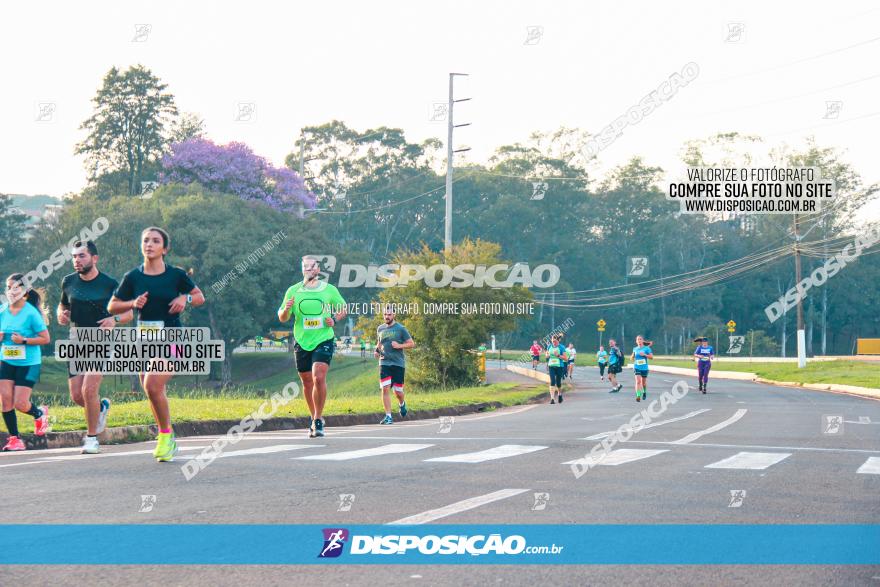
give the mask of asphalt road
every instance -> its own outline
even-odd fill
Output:
[[[329,429],[326,438],[310,440],[304,430],[252,434],[187,482],[179,465],[216,437],[180,438],[183,450],[175,464],[156,464],[151,457],[152,443],[105,447],[101,456],[82,456],[73,448],[0,455],[0,476],[7,491],[0,503],[2,523],[132,523],[385,524],[389,523],[620,524],[880,523],[880,402],[850,396],[732,381],[711,381],[707,396],[695,391],[695,379],[655,373],[649,379],[649,403],[681,378],[692,386],[689,393],[578,480],[566,463],[585,456],[605,432],[614,430],[646,405],[634,402],[631,371],[623,374],[624,391],[610,395],[594,368],[577,367],[575,386],[561,405],[529,405],[459,418],[442,426],[437,420],[399,422],[392,425]],[[129,567],[3,567],[0,584],[31,585],[131,584],[196,585],[241,584],[282,585],[319,581],[340,585],[437,585],[536,584],[731,585],[735,584],[880,585],[880,567],[848,566],[564,566],[386,566],[312,567],[220,566]],[[349,495],[350,510],[340,504],[342,494]]]

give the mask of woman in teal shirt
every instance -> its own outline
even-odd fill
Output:
[[[643,335],[636,336],[636,345],[633,349],[632,355],[634,372],[636,385],[636,402],[646,398],[646,390],[649,366],[648,360],[653,359],[653,355],[651,347],[652,342],[645,340]]]
[[[39,436],[44,435],[48,426],[48,410],[45,406],[37,407],[31,401],[32,390],[39,380],[41,364],[41,345],[48,344],[50,339],[41,305],[41,296],[36,290],[24,288],[22,273],[9,275],[6,281],[6,296],[10,304],[0,307],[0,387],[0,403],[3,419],[9,433],[9,438],[2,451],[22,451],[26,449],[18,429],[16,410],[34,417],[35,433]]]
[[[605,376],[604,372],[608,362],[608,352],[604,350],[604,346],[600,344],[599,350],[597,353],[597,363],[599,368],[600,376],[600,380],[603,381],[605,380]]]

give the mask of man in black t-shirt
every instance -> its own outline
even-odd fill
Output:
[[[64,277],[61,284],[62,296],[56,312],[58,323],[63,326],[70,325],[81,328],[113,328],[116,324],[131,321],[133,313],[129,311],[114,317],[107,312],[107,305],[118,285],[115,279],[97,270],[98,249],[92,241],[78,241],[73,245],[72,256],[75,272]],[[85,409],[87,428],[82,450],[82,454],[96,454],[100,452],[97,436],[104,431],[111,402],[106,398],[99,399],[99,391],[103,376],[99,373],[74,374],[71,370],[72,364],[68,363],[70,397],[74,402]]]

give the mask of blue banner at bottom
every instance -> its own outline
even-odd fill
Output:
[[[131,564],[154,565],[197,564],[549,564],[601,564],[718,565],[725,564],[880,565],[880,525],[430,525],[408,526],[380,525],[141,525],[0,525],[0,535],[14,537],[16,549],[0,549],[0,565],[23,564]]]

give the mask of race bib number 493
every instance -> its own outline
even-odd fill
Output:
[[[323,318],[303,318],[303,328],[307,330],[314,329],[319,329],[323,327]]]

